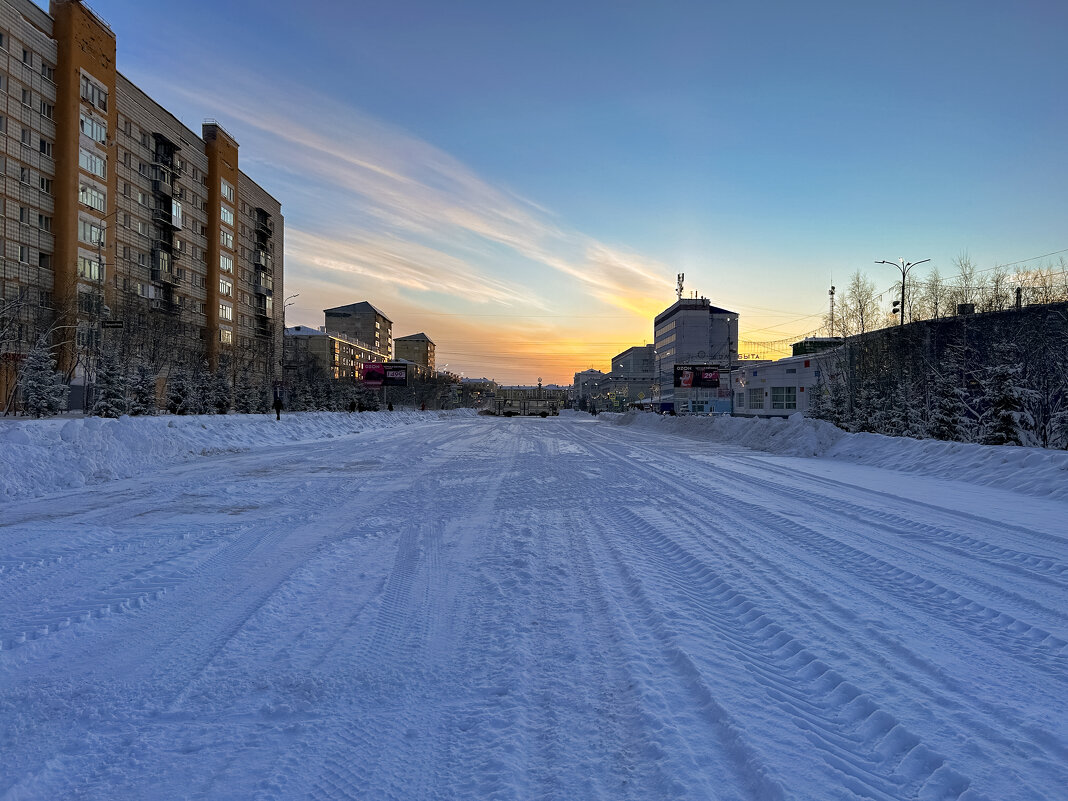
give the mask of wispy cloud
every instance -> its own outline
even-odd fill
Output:
[[[410,134],[327,97],[311,95],[305,88],[276,86],[270,105],[258,101],[260,89],[249,79],[245,91],[214,88],[215,97],[171,84],[170,90],[198,103],[224,109],[233,126],[258,138],[249,155],[317,189],[317,218],[305,213],[288,231],[287,254],[301,263],[340,270],[411,290],[433,290],[481,303],[545,305],[528,273],[545,268],[555,271],[575,301],[585,298],[641,315],[671,290],[670,267],[615,248],[579,232],[559,226],[543,208],[486,181],[452,156]]]

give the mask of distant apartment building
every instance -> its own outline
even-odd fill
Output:
[[[2,197],[4,221],[0,283],[0,354],[0,390],[5,401],[11,394],[15,365],[41,336],[51,336],[62,369],[71,376],[71,403],[79,407],[101,354],[116,354],[125,365],[142,361],[162,376],[174,363],[226,364],[245,377],[265,382],[276,376],[282,347],[281,317],[273,299],[282,293],[283,221],[279,202],[239,170],[238,143],[215,121],[207,121],[196,134],[116,70],[116,38],[109,26],[78,0],[52,0],[47,14],[28,0],[0,0],[0,126],[4,142]]]
[[[593,369],[589,369],[574,374],[573,385],[573,393],[576,403],[584,398],[588,400],[599,396],[601,383],[605,380],[606,374],[599,370]]]
[[[362,377],[362,365],[366,362],[385,362],[384,355],[369,348],[364,344],[341,334],[330,334],[322,330],[300,325],[285,328],[283,367],[286,384],[291,387],[310,378],[315,370],[321,370],[331,379],[356,381]]]
[[[608,391],[612,398],[614,407],[620,408],[630,404],[651,401],[656,377],[655,366],[655,346],[650,344],[629,348],[613,358],[608,376],[609,383]]]
[[[680,407],[685,403],[686,410],[695,412],[730,411],[729,387],[689,389],[676,393],[674,385],[674,365],[705,365],[721,370],[725,384],[731,367],[738,363],[738,313],[714,306],[707,298],[682,298],[655,317],[654,326],[655,369],[659,403]]]
[[[402,337],[394,338],[394,358],[406,360],[425,367],[432,375],[435,370],[435,343],[423,332]]]
[[[367,301],[364,301],[324,310],[327,334],[342,334],[365,344],[373,350],[385,354],[387,361],[394,359],[392,332],[392,321],[381,311]]]

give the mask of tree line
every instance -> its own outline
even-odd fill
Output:
[[[811,417],[827,420],[847,430],[963,442],[1068,448],[1068,303],[1064,302],[982,314],[937,318],[902,327],[892,327],[853,336],[840,347],[817,357],[819,372],[808,412]]]
[[[1018,289],[1021,305],[1044,305],[1068,301],[1068,262],[1062,257],[1059,262],[1024,270],[1014,270],[1006,265],[980,271],[967,252],[954,259],[952,276],[943,277],[937,267],[932,267],[924,277],[910,273],[906,279],[904,316],[906,322],[937,319],[955,316],[960,305],[972,305],[976,313],[1002,311],[1016,306]],[[826,315],[825,326],[832,335],[849,337],[897,324],[900,318],[890,310],[892,301],[900,298],[901,282],[896,280],[893,289],[879,293],[875,281],[859,270],[850,276],[846,286],[835,297],[834,313]]]

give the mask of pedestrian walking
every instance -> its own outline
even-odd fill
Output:
[[[276,420],[280,420],[280,413],[283,407],[282,400],[280,396],[276,396],[273,405],[273,407],[276,413]]]

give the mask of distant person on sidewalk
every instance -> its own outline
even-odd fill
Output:
[[[283,407],[282,400],[280,396],[276,396],[273,405],[273,407],[276,413],[276,420],[280,420],[280,413]]]

